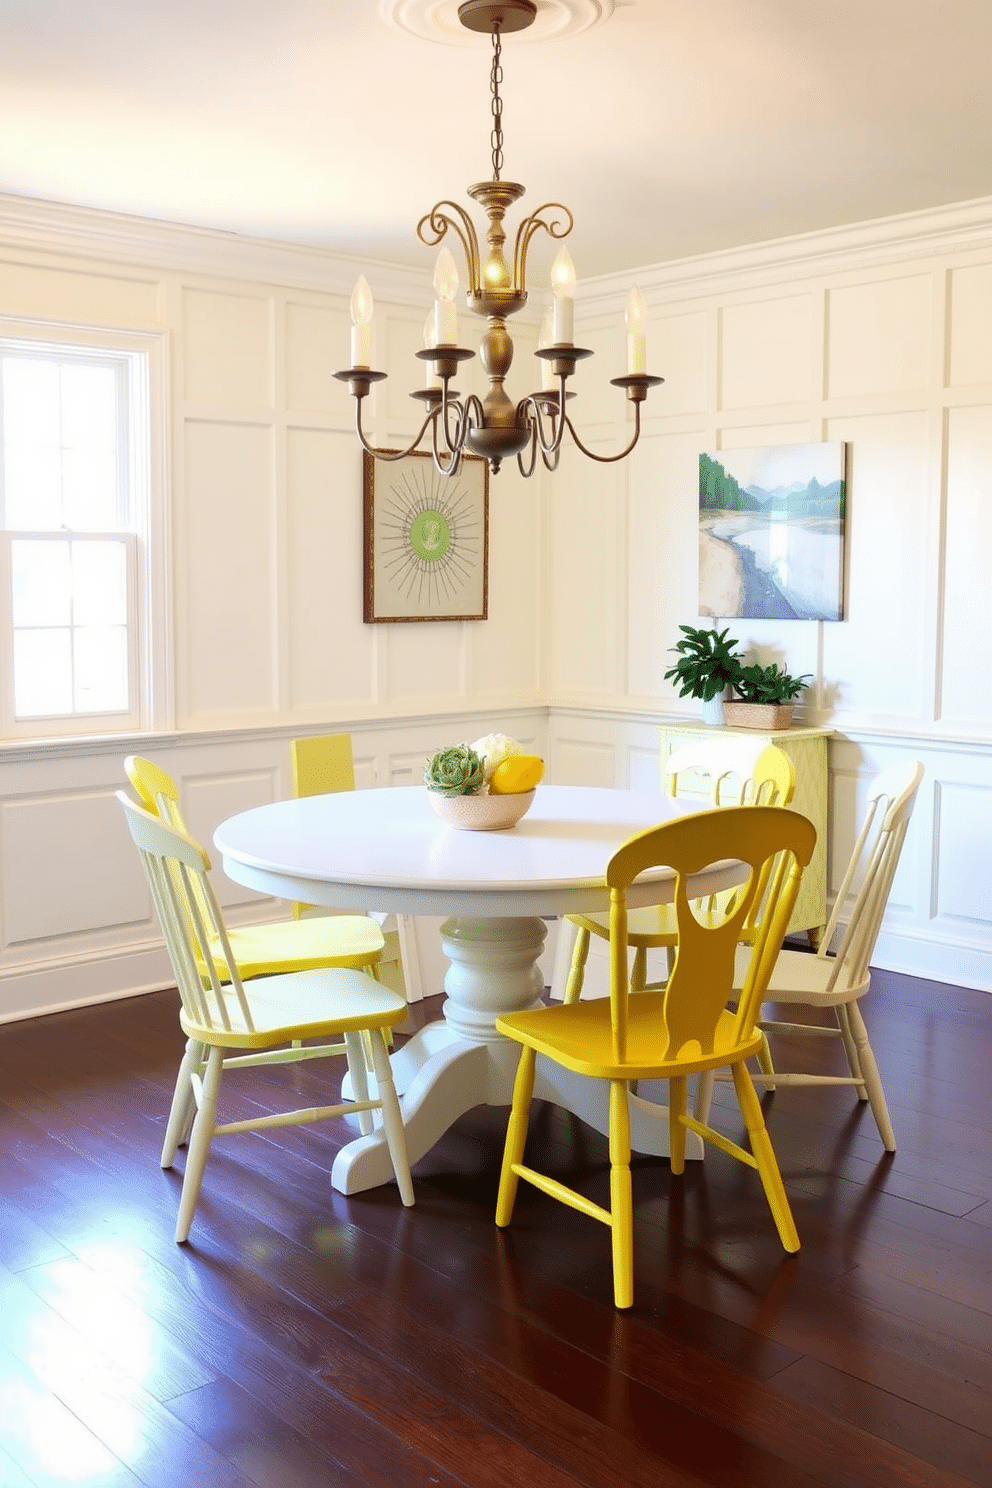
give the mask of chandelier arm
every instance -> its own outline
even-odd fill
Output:
[[[550,454],[542,453],[542,459],[546,469],[550,472],[557,470],[560,458],[561,450],[560,446]]]
[[[438,434],[438,426],[439,420],[435,419],[432,431],[432,452],[434,465],[440,475],[444,477],[449,477],[457,474],[462,460],[462,448],[459,444],[453,448],[448,447],[446,464],[443,452],[439,449]]]
[[[580,439],[569,417],[566,415],[564,421],[575,444],[582,454],[599,463],[614,463],[624,458],[631,453],[638,441],[640,434],[640,414],[639,403],[634,403],[635,428],[630,441],[624,449],[617,453],[605,456],[596,454],[585,446]]]
[[[518,421],[522,419],[526,420],[530,435],[529,442],[529,462],[525,463],[524,458],[527,448],[517,454],[517,460],[518,468],[523,478],[530,478],[535,469],[537,452],[537,431],[536,422],[529,410],[527,400],[523,399],[517,408]]]
[[[417,224],[417,237],[427,246],[435,246],[442,241],[450,228],[461,241],[469,274],[470,288],[476,293],[481,292],[480,252],[475,226],[468,214],[459,204],[445,199],[436,203],[429,213],[424,215]],[[448,208],[455,214],[456,220],[449,216],[442,208]]]
[[[363,449],[376,459],[391,462],[404,458],[415,452],[423,439],[428,427],[432,422],[436,423],[436,410],[429,410],[416,436],[406,449],[398,451],[384,450],[371,445],[365,435],[362,425],[362,399],[356,399],[356,431]]]
[[[522,401],[521,408],[526,406],[535,425],[537,441],[546,464],[549,456],[556,455],[561,447],[564,430],[564,424],[559,417],[556,409],[552,406],[542,409],[543,399],[538,395],[532,394]],[[561,376],[561,391],[556,395],[559,399],[559,407],[563,406],[565,399],[565,377]],[[545,412],[551,428],[551,436],[549,440],[545,434]]]
[[[552,239],[560,239],[569,235],[574,225],[573,215],[569,209],[560,203],[550,202],[542,205],[519,224],[514,249],[514,281],[519,292],[523,292],[526,287],[526,258],[531,239],[540,228],[544,228]],[[544,212],[561,212],[564,216],[564,221],[554,217],[547,221],[543,216]]]

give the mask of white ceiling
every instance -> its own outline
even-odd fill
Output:
[[[992,110],[989,99],[991,0],[576,0],[607,19],[579,34],[535,42],[511,35],[503,42],[505,175],[527,185],[523,208],[560,199],[576,214],[570,247],[581,277],[992,194]],[[389,25],[375,0],[0,0],[0,191],[314,245],[382,260],[425,266],[430,254],[415,238],[416,221],[441,196],[463,201],[466,185],[490,177],[489,40],[478,36],[468,46],[431,43]]]

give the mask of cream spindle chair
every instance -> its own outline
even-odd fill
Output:
[[[341,968],[301,971],[243,982],[208,874],[210,865],[205,851],[188,836],[117,792],[133,840],[138,848],[166,943],[182,1003],[180,1022],[189,1042],[179,1073],[162,1155],[162,1167],[170,1167],[187,1128],[189,1107],[195,1107],[175,1234],[177,1243],[188,1239],[212,1139],[217,1135],[307,1123],[358,1111],[366,1118],[379,1111],[403,1205],[414,1203],[402,1117],[382,1032],[405,1019],[406,1001],[362,971]],[[298,1063],[335,1054],[346,1056],[356,1095],[355,1101],[295,1109],[232,1122],[218,1122],[218,1104],[224,1071],[280,1063]],[[364,1049],[370,1049],[378,1092],[369,1099]],[[342,1042],[314,1046],[301,1041],[330,1037]]]

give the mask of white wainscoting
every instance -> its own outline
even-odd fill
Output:
[[[123,758],[134,751],[159,761],[180,782],[183,808],[192,831],[209,846],[217,822],[236,812],[290,794],[289,729],[186,736],[165,735],[124,742],[10,747],[0,762],[0,1022],[172,985],[143,880],[114,795],[124,785]],[[992,832],[992,746],[867,732],[833,736],[830,745],[830,889],[835,889],[852,844],[869,780],[887,765],[908,754],[923,761],[926,773],[875,958],[877,965],[915,975],[992,991],[992,886],[988,846]],[[549,777],[557,782],[658,789],[658,716],[587,709],[531,710],[504,718],[504,726],[549,761]],[[351,723],[359,788],[419,781],[425,757],[444,739],[474,737],[488,728],[487,718],[457,716]],[[412,931],[417,957],[411,995],[441,992],[445,965],[433,921],[418,920]],[[219,892],[232,922],[278,917],[286,907],[232,883],[218,872]],[[555,959],[556,926],[551,923],[543,964],[550,983]]]
[[[291,795],[289,738],[300,730],[284,728],[189,735],[161,735],[46,745],[10,745],[0,753],[0,1022],[173,985],[140,867],[114,792],[128,788],[122,762],[129,752],[150,756],[178,780],[183,813],[192,834],[210,850],[216,825],[235,813]],[[306,730],[314,733],[348,728],[353,737],[357,788],[418,783],[426,759],[440,744],[489,732],[493,714],[435,716],[373,724],[344,721]],[[408,988],[413,998],[443,991],[444,963],[433,922],[411,927],[417,957]],[[214,874],[219,896],[232,923],[280,917],[288,908],[229,881],[217,867]],[[501,725],[534,752],[545,754],[545,710],[501,711]]]

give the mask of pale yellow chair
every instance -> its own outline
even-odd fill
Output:
[[[380,926],[368,915],[345,915],[313,920],[286,920],[229,928],[230,947],[242,979],[332,966],[372,970],[382,958],[385,942]],[[132,756],[125,760],[125,772],[143,807],[182,833],[187,831],[179,808],[177,784],[163,769],[145,758]],[[213,947],[216,967],[222,968],[225,963],[221,948]]]
[[[348,732],[328,735],[306,736],[290,740],[292,781],[294,797],[303,797],[355,790],[355,777],[352,739]],[[419,990],[419,968],[412,964],[415,958],[415,938],[412,917],[387,915],[369,911],[383,932],[384,948],[376,972],[377,978],[404,995],[408,994],[413,977]],[[294,912],[298,917],[313,907],[296,903]]]
[[[209,860],[203,849],[185,834],[118,792],[131,835],[140,853],[182,1000],[181,1024],[189,1042],[179,1073],[162,1156],[162,1167],[170,1167],[188,1124],[190,1109],[195,1107],[175,1235],[178,1243],[188,1237],[213,1136],[259,1130],[356,1113],[370,1130],[373,1112],[380,1112],[391,1160],[404,1205],[414,1202],[402,1117],[382,1033],[406,1018],[406,1002],[364,972],[342,968],[302,971],[243,982],[209,877]],[[223,1071],[327,1057],[334,1054],[346,1056],[356,1094],[355,1101],[286,1111],[218,1124],[218,1103]],[[363,1042],[371,1050],[377,1087],[375,1098],[369,1098]],[[301,1041],[333,1036],[342,1042],[312,1046]]]
[[[786,808],[758,806],[711,810],[667,823],[632,838],[612,856],[604,876],[610,891],[610,998],[550,1006],[497,1019],[496,1029],[523,1046],[515,1082],[497,1203],[496,1224],[510,1224],[519,1179],[608,1226],[611,1232],[615,1305],[629,1308],[633,1299],[633,1227],[630,1155],[629,1085],[632,1081],[663,1079],[669,1082],[668,1120],[672,1173],[683,1172],[687,1129],[758,1171],[784,1248],[794,1253],[800,1244],[773,1150],[745,1061],[759,1050],[762,1036],[755,1024],[771,971],[817,836],[808,819]],[[523,1162],[537,1054],[581,1075],[609,1082],[610,1208],[605,1208]],[[642,872],[660,863],[675,870],[674,910],[679,934],[672,971],[664,991],[631,994],[627,937],[627,888]],[[730,1067],[750,1143],[750,1152],[687,1113],[686,1077],[720,1067]],[[741,860],[750,874],[723,914],[697,919],[692,900],[692,875],[725,858]],[[735,953],[744,924],[760,898],[765,907],[748,954],[747,984],[735,1010],[726,1007],[733,989]]]
[[[696,742],[672,753],[663,766],[668,796],[677,796],[684,781],[691,792],[706,789],[711,806],[755,804],[787,806],[795,792],[795,774],[791,760],[776,746],[732,737]],[[631,988],[636,991],[661,985],[647,981],[648,951],[662,949],[670,952],[676,942],[677,930],[673,905],[659,905],[632,910],[628,917],[628,943],[634,954]],[[592,937],[609,940],[608,917],[593,913],[566,917],[576,929],[571,964],[563,995],[565,1004],[580,1000]],[[750,940],[754,930],[753,920],[760,908],[760,896],[756,899],[752,918],[742,927],[742,939]],[[672,958],[667,956],[666,975]]]
[[[848,1075],[777,1071],[767,1041],[760,1055],[761,1071],[753,1077],[769,1089],[801,1085],[853,1085],[859,1101],[869,1101],[884,1148],[894,1153],[896,1142],[879,1073],[859,1004],[870,988],[870,964],[924,769],[921,763],[910,759],[878,775],[870,787],[868,807],[817,955],[783,948],[772,972],[766,996],[771,1003],[800,1005],[823,1009],[829,1023],[791,1023],[772,1018],[759,1018],[759,1028],[766,1034],[841,1039],[850,1071]],[[828,950],[846,914],[848,918],[834,955]],[[744,957],[739,958],[735,986],[744,985]],[[848,898],[854,892],[853,906],[848,910]]]

